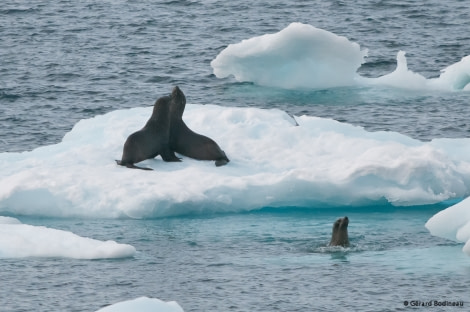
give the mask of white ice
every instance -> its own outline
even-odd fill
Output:
[[[367,132],[362,128],[328,119],[305,116],[292,118],[285,112],[275,109],[242,108],[187,104],[184,116],[186,122],[194,131],[210,136],[224,149],[231,161],[224,167],[215,167],[213,161],[198,161],[183,157],[182,163],[164,163],[160,157],[142,162],[141,166],[152,167],[154,171],[135,170],[115,165],[115,159],[120,159],[124,142],[129,134],[141,128],[151,114],[152,107],[119,110],[78,122],[60,143],[38,148],[30,152],[0,154],[0,214],[61,217],[144,218],[211,212],[244,211],[267,207],[291,206],[311,207],[360,206],[387,202],[399,206],[429,204],[467,196],[470,189],[470,139],[440,140],[425,143],[394,132]]]
[[[433,235],[464,243],[463,251],[470,256],[470,198],[468,198],[438,213],[428,220],[425,226]]]
[[[360,50],[360,46],[356,43],[351,42],[346,38],[312,26],[299,23],[293,23],[276,34],[269,34],[245,40],[237,44],[231,44],[216,57],[211,63],[215,74],[219,79],[233,74],[238,81],[250,81],[262,85],[292,89],[301,88],[324,88],[354,84],[357,70],[364,62],[364,58],[367,54],[366,50]]]
[[[173,301],[165,302],[161,300],[154,298],[141,297],[136,299],[127,301],[120,302],[103,308],[96,311],[97,312],[184,312],[177,302]]]
[[[35,226],[23,224],[17,219],[8,217],[0,217],[0,258],[43,257],[55,257],[81,259],[96,259],[132,257],[136,251],[134,247],[126,244],[119,244],[113,241],[103,241],[82,237],[70,232],[39,226]]]
[[[359,85],[378,85],[417,90],[431,90],[452,91],[461,90],[470,91],[470,56],[466,56],[460,61],[443,69],[440,77],[429,79],[408,69],[405,52],[399,51],[397,57],[397,67],[395,71],[377,78],[366,78],[359,75],[357,71],[364,62],[367,55],[367,50],[361,50],[359,45],[345,38],[307,24],[293,23],[277,33],[255,37],[233,44],[229,44],[211,63],[215,75],[220,78],[233,75],[237,81],[245,82],[247,81],[266,86],[288,89],[312,89]]]

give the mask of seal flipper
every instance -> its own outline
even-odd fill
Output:
[[[181,162],[182,160],[175,155],[174,151],[172,151],[168,148],[169,149],[165,149],[161,154],[162,159],[166,162]]]
[[[121,163],[123,162],[119,160],[115,160],[118,165],[127,167],[128,168],[136,169],[147,170],[154,170],[151,168],[147,168],[135,166],[134,164],[127,164]]]
[[[150,168],[147,168],[136,166],[133,164],[127,164],[126,167],[128,168],[137,169],[146,170],[150,171],[154,169]]]
[[[219,159],[215,161],[215,166],[219,167],[222,166],[226,165],[229,161],[226,159]]]
[[[215,166],[219,167],[225,165],[230,161],[226,155],[224,151],[220,150],[220,152],[224,155],[220,158],[215,160]]]

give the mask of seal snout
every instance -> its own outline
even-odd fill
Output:
[[[339,227],[343,229],[347,229],[349,222],[349,220],[347,216],[346,216],[342,218],[340,218],[337,220]]]
[[[183,93],[179,87],[177,86],[175,86],[172,91],[172,95],[175,96],[179,95],[180,97]]]
[[[174,101],[183,105],[186,104],[186,99],[184,94],[178,86],[175,86],[172,91],[171,96],[173,100]]]

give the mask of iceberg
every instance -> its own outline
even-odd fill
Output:
[[[53,229],[41,226],[35,226],[23,224],[17,219],[8,217],[0,217],[0,258],[45,257],[55,257],[81,259],[103,259],[133,257],[136,251],[133,246],[125,244],[119,244],[113,241],[101,241],[89,238],[81,237],[73,233],[61,230]]]
[[[117,303],[103,308],[96,311],[97,312],[184,312],[177,302],[173,301],[167,302],[154,298],[141,297],[136,299]]]
[[[428,79],[423,76],[408,69],[407,62],[404,51],[399,51],[397,55],[397,67],[394,72],[385,75],[377,78],[358,78],[363,84],[387,86],[398,88],[414,90],[445,91],[470,91],[470,55],[463,58],[458,62],[449,66],[441,71],[441,75],[436,78],[432,78]]]
[[[422,142],[394,132],[369,132],[360,127],[342,123],[329,119],[307,116],[292,117],[278,109],[239,108],[210,105],[187,104],[185,114],[185,121],[190,129],[215,139],[231,160],[227,166],[215,167],[213,161],[199,161],[183,157],[182,163],[165,163],[159,157],[141,162],[140,166],[151,167],[153,171],[134,170],[116,165],[114,159],[120,159],[124,142],[128,135],[141,128],[151,114],[152,107],[141,107],[116,111],[79,121],[60,143],[21,153],[0,153],[0,215],[99,218],[154,218],[179,215],[249,211],[266,207],[306,206],[311,209],[327,207],[381,205],[385,203],[397,206],[408,206],[438,203],[450,199],[460,199],[469,195],[470,175],[470,139],[444,139]]]
[[[350,41],[346,38],[307,24],[297,23],[292,23],[277,33],[259,36],[244,40],[238,43],[230,44],[218,54],[211,64],[215,77],[222,78],[233,76],[238,82],[252,82],[259,85],[287,89],[316,89],[349,86],[372,86],[376,85],[415,90],[442,91],[470,91],[470,56],[463,57],[460,61],[441,70],[441,75],[437,78],[428,79],[423,76],[408,69],[404,50],[397,53],[397,68],[393,72],[377,78],[367,78],[360,75],[356,72],[365,61],[368,51],[360,48],[359,44]]]
[[[355,85],[356,71],[364,61],[367,51],[361,50],[357,43],[350,42],[347,38],[339,36],[327,31],[309,25],[298,23],[293,23],[278,33],[265,35],[248,39],[236,44],[231,44],[218,55],[211,63],[214,73],[219,79],[232,75],[240,82],[250,81],[261,85],[291,89],[310,88],[326,88],[340,86]]]
[[[470,198],[468,198],[450,207],[439,212],[429,219],[425,225],[425,226],[430,232],[433,235],[459,242],[464,242],[463,251],[470,256]]]

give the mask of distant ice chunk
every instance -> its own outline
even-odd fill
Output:
[[[466,254],[470,256],[470,198],[468,198],[436,214],[428,220],[425,225],[432,235],[437,236],[456,241],[465,243],[463,250]]]
[[[113,241],[103,241],[82,237],[70,232],[48,228],[41,226],[35,226],[23,224],[17,219],[6,217],[0,217],[0,258],[42,257],[59,257],[79,259],[98,259],[132,257],[136,252],[133,246],[125,244],[119,244]]]
[[[252,82],[259,85],[289,89],[308,89],[329,88],[354,85],[378,85],[415,90],[442,91],[470,91],[470,56],[465,56],[462,60],[443,69],[440,77],[428,79],[423,76],[408,69],[407,62],[404,51],[399,51],[397,57],[397,68],[393,72],[377,78],[368,78],[360,76],[357,72],[367,55],[367,50],[361,50],[358,44],[350,41],[346,38],[310,25],[298,23],[292,23],[284,29],[275,34],[267,34],[244,40],[239,43],[229,44],[211,63],[214,73],[219,79],[232,75],[239,82]]]
[[[427,89],[428,80],[423,76],[419,74],[415,73],[408,69],[406,56],[404,51],[399,51],[397,55],[397,66],[394,72],[377,78],[363,78],[362,82],[373,84],[390,86],[399,88],[414,89]]]
[[[399,51],[397,57],[397,67],[395,71],[389,74],[376,78],[362,78],[358,80],[366,84],[380,85],[413,90],[447,91],[470,91],[470,56],[465,57],[460,61],[442,70],[441,75],[437,78],[432,78],[428,79],[423,76],[408,69],[407,62],[404,51]]]
[[[173,301],[167,302],[154,298],[141,297],[136,299],[127,301],[120,302],[103,308],[96,311],[97,312],[184,312],[177,302]]]
[[[432,84],[441,89],[461,90],[466,91],[470,91],[470,55],[465,57],[464,57],[458,62],[449,66],[441,71],[440,77],[432,80]]]
[[[265,35],[248,39],[236,44],[231,44],[218,55],[211,63],[215,76],[222,78],[232,75],[239,81],[250,81],[261,85],[291,89],[314,88],[327,88],[341,86],[347,86],[355,84],[356,72],[364,61],[367,51],[361,50],[359,45],[350,41],[346,38],[306,24],[293,23],[277,33]]]

